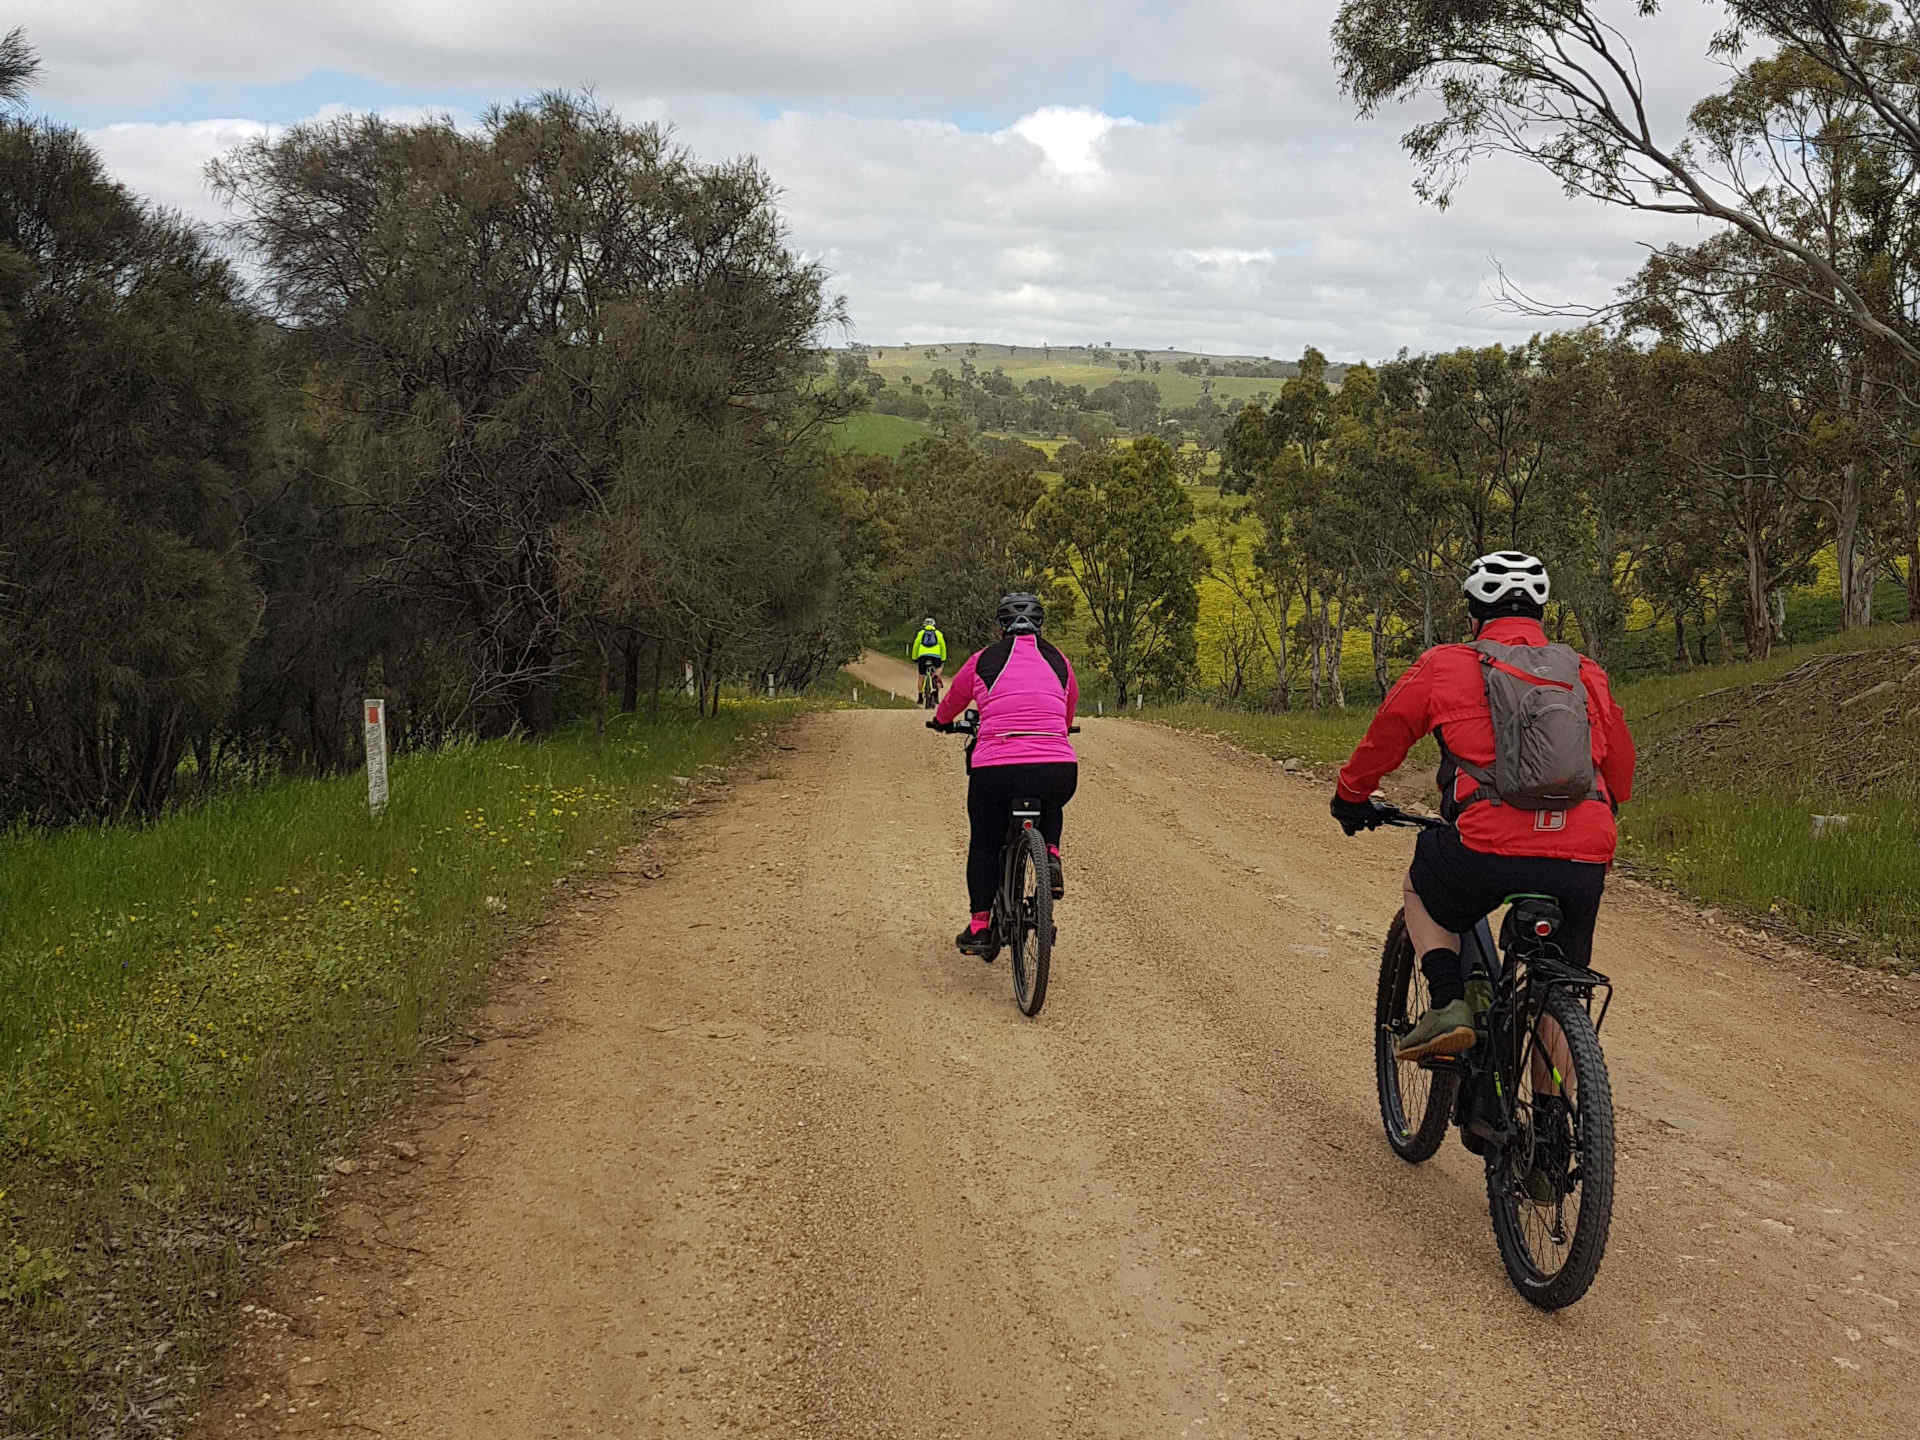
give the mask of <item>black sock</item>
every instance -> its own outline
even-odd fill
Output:
[[[1457,951],[1436,947],[1421,956],[1421,968],[1427,982],[1432,1007],[1439,1008],[1464,998],[1465,994],[1461,957]]]

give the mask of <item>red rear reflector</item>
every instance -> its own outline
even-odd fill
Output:
[[[1537,936],[1544,938],[1548,936],[1552,933],[1552,927],[1551,923],[1544,920],[1540,920],[1535,923],[1534,928]]]

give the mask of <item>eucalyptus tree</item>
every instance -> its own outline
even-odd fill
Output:
[[[1915,334],[1914,265],[1920,258],[1920,150],[1891,141],[1868,96],[1796,46],[1747,64],[1722,91],[1694,108],[1693,131],[1755,212],[1857,282],[1875,312],[1909,335]],[[1735,265],[1764,264],[1764,273],[1783,293],[1781,305],[1814,304],[1825,330],[1823,375],[1812,377],[1824,462],[1813,468],[1813,498],[1830,512],[1839,574],[1842,622],[1849,629],[1872,623],[1874,577],[1900,538],[1878,519],[1892,515],[1893,467],[1881,462],[1883,435],[1903,433],[1910,423],[1899,400],[1918,377],[1898,352],[1833,313],[1822,279],[1795,257],[1729,246]]]
[[[1773,642],[1772,596],[1784,586],[1806,581],[1811,558],[1832,538],[1819,506],[1809,498],[1807,437],[1814,418],[1824,328],[1818,307],[1799,305],[1760,278],[1732,288],[1725,279],[1739,270],[1723,251],[1755,243],[1738,234],[1723,234],[1697,247],[1668,249],[1653,256],[1631,284],[1631,314],[1635,322],[1663,338],[1651,355],[1651,387],[1664,401],[1642,420],[1657,427],[1658,443],[1687,468],[1691,482],[1667,493],[1662,521],[1710,539],[1741,604],[1744,634],[1752,658],[1766,658]]]
[[[1055,568],[1066,574],[1084,599],[1091,624],[1089,638],[1123,705],[1145,684],[1173,693],[1183,688],[1195,665],[1198,582],[1208,566],[1205,549],[1189,532],[1194,512],[1171,449],[1156,436],[1145,436],[1128,449],[1089,451],[1035,509],[1035,531]]]
[[[1910,367],[1920,367],[1920,334],[1877,304],[1865,276],[1786,225],[1768,203],[1767,189],[1780,177],[1770,164],[1750,165],[1772,138],[1748,132],[1732,151],[1699,130],[1660,133],[1628,28],[1608,16],[1626,7],[1581,0],[1343,0],[1332,30],[1339,81],[1367,116],[1394,102],[1436,103],[1440,113],[1409,128],[1402,140],[1417,168],[1416,192],[1434,204],[1448,204],[1473,160],[1491,154],[1513,155],[1546,169],[1572,194],[1636,210],[1707,218],[1729,226],[1752,242],[1743,253],[1760,270],[1781,259],[1801,268],[1807,293]],[[1754,40],[1770,42],[1784,58],[1821,71],[1854,102],[1876,145],[1904,154],[1909,166],[1920,151],[1920,19],[1911,0],[1725,0],[1729,21],[1714,50],[1731,62]],[[1662,9],[1658,0],[1632,0],[1632,14],[1647,23]]]
[[[1646,564],[1660,534],[1660,517],[1692,478],[1660,440],[1658,415],[1671,398],[1657,389],[1647,355],[1623,336],[1589,329],[1547,337],[1540,350],[1540,373],[1533,398],[1536,426],[1547,439],[1539,507],[1520,541],[1546,559],[1553,573],[1555,598],[1570,609],[1579,625],[1586,652],[1608,663],[1622,638]]]

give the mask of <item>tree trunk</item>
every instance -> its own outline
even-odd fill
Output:
[[[602,646],[596,671],[594,711],[594,741],[596,748],[603,744],[606,730],[610,683],[611,657],[608,651]]]
[[[1324,704],[1323,679],[1323,667],[1325,634],[1324,611],[1312,608],[1311,598],[1308,613],[1311,645],[1310,668],[1310,707],[1316,712],[1322,709]]]
[[[1329,689],[1334,707],[1341,709],[1347,708],[1342,669],[1345,622],[1345,604],[1343,595],[1337,622],[1331,603],[1327,603],[1324,612],[1324,622],[1327,628]]]
[[[623,677],[621,701],[622,713],[632,714],[638,707],[639,663],[641,641],[637,632],[630,629],[625,634],[623,645]]]
[[[1769,594],[1764,567],[1756,544],[1750,536],[1746,548],[1746,595],[1745,636],[1751,660],[1762,661],[1769,658],[1773,636]]]
[[[1773,636],[1776,641],[1784,642],[1786,638],[1786,607],[1784,590],[1771,589],[1768,596],[1769,611]]]
[[[1691,664],[1686,642],[1685,620],[1684,607],[1677,607],[1674,613],[1675,641],[1675,662],[1684,665]]]
[[[1374,679],[1381,699],[1384,703],[1389,688],[1388,659],[1386,654],[1385,633],[1387,610],[1386,604],[1376,604],[1373,610],[1371,636]]]
[[[1608,628],[1602,616],[1594,613],[1593,609],[1574,606],[1574,617],[1580,628],[1585,653],[1603,667],[1608,661]]]
[[[1841,595],[1841,628],[1849,630],[1868,627],[1872,622],[1874,577],[1875,564],[1869,546],[1862,543],[1863,524],[1859,461],[1844,466],[1839,500],[1835,508],[1835,543]]]
[[[1920,534],[1916,534],[1909,542],[1908,565],[1906,579],[1907,607],[1907,620],[1911,623],[1920,623]]]
[[[213,781],[213,735],[210,727],[197,733],[193,738],[192,747],[196,762],[197,780],[197,792],[200,797],[205,797],[211,792]]]

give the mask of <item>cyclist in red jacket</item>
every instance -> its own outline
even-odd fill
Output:
[[[1494,802],[1461,762],[1485,773],[1495,762],[1494,730],[1480,653],[1466,644],[1431,648],[1397,681],[1339,778],[1331,812],[1349,836],[1372,825],[1371,794],[1421,737],[1432,732],[1439,742],[1442,814],[1455,826],[1421,831],[1404,888],[1405,924],[1429,987],[1430,1007],[1403,1039],[1396,1057],[1409,1060],[1462,1053],[1475,1043],[1474,1015],[1460,961],[1461,935],[1514,894],[1539,893],[1559,898],[1566,920],[1559,939],[1569,961],[1587,965],[1605,878],[1617,844],[1615,812],[1632,794],[1635,745],[1602,667],[1581,656],[1578,671],[1585,691],[1595,780],[1594,796],[1564,809],[1533,810]],[[1551,583],[1540,560],[1517,552],[1499,552],[1476,560],[1464,583],[1475,640],[1514,646],[1548,645],[1541,622]]]

